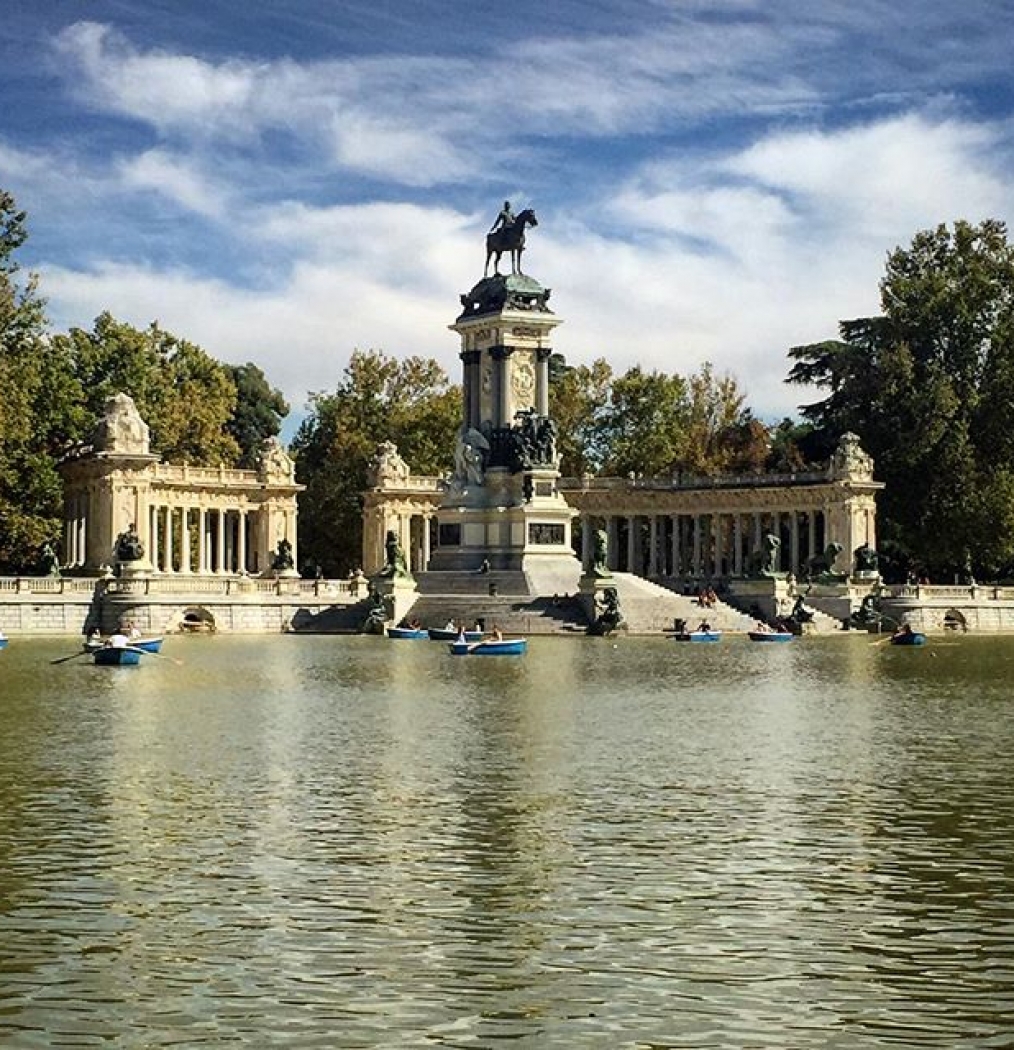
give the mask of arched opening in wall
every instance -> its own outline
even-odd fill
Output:
[[[183,633],[213,633],[217,630],[215,620],[212,613],[201,607],[189,607],[184,610],[178,629]]]
[[[967,622],[963,614],[958,611],[953,609],[948,609],[944,616],[943,625],[945,631],[955,631],[968,632],[968,627]]]

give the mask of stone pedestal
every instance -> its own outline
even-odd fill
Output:
[[[611,574],[599,575],[593,572],[584,572],[580,578],[578,588],[578,597],[589,623],[593,623],[598,615],[604,593],[608,588],[616,589],[617,581]]]
[[[406,615],[416,601],[418,588],[415,580],[410,577],[382,577],[378,576],[373,579],[373,587],[384,599],[390,611],[390,618],[396,625]]]
[[[437,515],[438,534],[428,567],[435,570],[475,571],[485,562],[496,571],[527,571],[532,566],[574,574],[577,564],[571,542],[571,523],[576,514],[558,491],[559,476],[555,426],[549,418],[549,381],[550,333],[561,322],[547,306],[551,291],[529,276],[497,276],[481,280],[462,300],[463,311],[451,328],[460,335],[463,370],[463,412],[455,458],[455,473]]]

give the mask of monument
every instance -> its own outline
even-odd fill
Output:
[[[437,513],[437,541],[428,566],[434,570],[474,571],[486,566],[496,571],[527,571],[557,566],[577,579],[580,567],[571,547],[571,522],[576,513],[560,495],[557,429],[549,411],[549,363],[552,331],[561,321],[549,307],[551,290],[521,271],[526,229],[539,225],[533,210],[525,209],[515,217],[507,201],[486,239],[486,273],[492,259],[494,272],[460,297],[461,311],[451,328],[461,340],[463,403],[450,484]],[[510,252],[511,274],[499,273],[500,255]]]

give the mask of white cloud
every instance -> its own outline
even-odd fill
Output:
[[[835,336],[840,318],[876,313],[885,252],[910,241],[916,230],[961,217],[1004,217],[1001,198],[1005,183],[993,157],[996,135],[974,125],[907,117],[836,132],[770,135],[743,150],[700,160],[654,161],[600,202],[577,201],[530,233],[524,268],[554,288],[553,305],[565,322],[556,334],[556,347],[575,363],[606,355],[619,370],[635,365],[689,373],[707,359],[738,377],[753,408],[765,416],[791,413],[810,393],[785,386],[788,346]],[[310,389],[334,389],[351,349],[376,346],[396,355],[434,356],[458,379],[457,344],[447,327],[459,310],[457,297],[481,277],[487,219],[447,208],[399,203],[316,208],[298,201],[231,212],[230,220],[254,253],[277,260],[258,291],[237,287],[221,277],[104,264],[86,273],[53,268],[44,272],[44,288],[67,325],[105,309],[140,326],[154,319],[226,360],[257,362],[296,406]]]
[[[214,217],[222,214],[226,205],[223,189],[212,184],[211,180],[192,163],[186,159],[174,156],[163,150],[153,149],[121,162],[120,170],[123,186],[130,190],[153,191],[191,211],[204,216]]]

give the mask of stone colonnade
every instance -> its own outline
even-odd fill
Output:
[[[654,578],[709,580],[750,575],[758,568],[753,562],[769,535],[777,537],[774,571],[804,573],[811,558],[825,556],[834,543],[832,572],[849,573],[854,551],[863,544],[876,549],[876,495],[884,486],[873,478],[873,461],[861,449],[854,435],[846,434],[825,469],[795,474],[764,474],[702,478],[566,478],[559,481],[559,492],[579,514],[582,564],[589,566],[594,532],[603,528],[607,535],[608,568]],[[446,483],[437,478],[413,476],[392,447],[387,454],[387,467],[377,471],[373,488],[365,494],[363,568],[369,574],[384,564],[384,536],[393,528],[415,572],[427,567],[431,550],[431,527]]]
[[[607,536],[607,566],[614,571],[629,571],[648,577],[692,577],[705,579],[744,575],[749,571],[751,554],[760,549],[766,534],[777,535],[782,542],[775,559],[777,571],[800,573],[809,561],[824,550],[827,527],[825,512],[788,510],[762,513],[626,514],[580,515],[582,563],[590,563],[594,531],[605,529]]]
[[[113,565],[118,537],[128,531],[135,533],[145,552],[134,566],[146,572],[206,575],[259,574],[271,571],[280,541],[287,542],[294,566],[297,558],[297,493],[304,488],[295,482],[293,462],[276,438],[266,440],[256,470],[167,464],[150,451],[148,429],[130,397],[121,393],[109,399],[89,445],[82,446],[60,464],[65,490],[63,566],[71,571],[102,572]]]
[[[117,470],[104,472],[102,461],[79,461],[64,472],[68,482],[65,510],[63,567],[71,571],[98,571],[112,563],[116,537],[132,524],[143,545],[152,572],[206,575],[259,574],[271,569],[278,541],[284,539],[291,543],[293,562],[297,557],[295,494],[299,487],[290,482],[266,484],[256,471],[149,464],[140,472]]]

